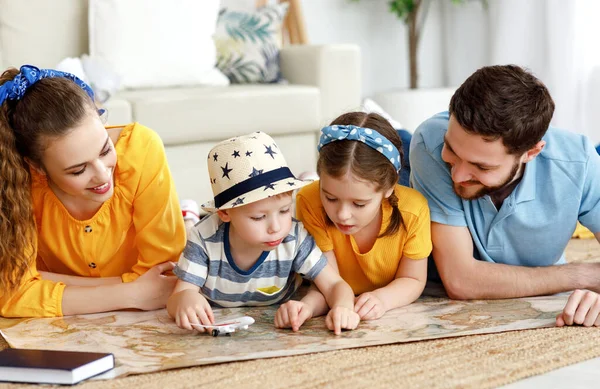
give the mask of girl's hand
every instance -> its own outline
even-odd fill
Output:
[[[377,319],[381,317],[385,314],[386,310],[381,300],[377,296],[377,295],[371,292],[366,292],[355,298],[355,303],[354,310],[362,320],[373,320]]]
[[[162,274],[173,269],[175,265],[171,262],[164,262],[153,267],[130,284],[135,288],[134,296],[135,300],[134,307],[138,309],[147,310],[152,310],[164,308],[174,288],[177,281],[177,276],[165,276]]]
[[[335,335],[340,335],[342,329],[346,329],[351,330],[355,329],[358,325],[360,321],[360,316],[351,309],[344,307],[336,306],[331,309],[327,315],[326,320],[326,324],[328,329],[334,331]]]
[[[569,297],[567,302],[563,310],[556,318],[556,325],[560,327],[567,325],[582,325],[587,327],[594,326],[600,326],[600,295],[595,292],[584,290],[575,290]]]
[[[169,299],[167,309],[175,320],[178,327],[190,330],[194,329],[200,332],[204,332],[208,329],[202,327],[192,326],[192,324],[214,325],[214,316],[211,308],[206,298],[196,291],[187,289],[173,294]]]
[[[313,310],[306,302],[290,300],[280,306],[276,313],[274,322],[276,328],[292,328],[293,331],[298,331],[302,324],[307,320],[313,317]]]

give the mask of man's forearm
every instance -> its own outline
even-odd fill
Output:
[[[578,289],[585,289],[600,290],[600,264],[572,264],[543,267],[530,267],[506,265],[474,260],[467,268],[463,267],[449,271],[442,278],[444,285],[449,296],[454,299],[490,299],[513,298],[553,294]]]

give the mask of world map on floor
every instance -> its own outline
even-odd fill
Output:
[[[273,325],[276,307],[253,307],[215,310],[216,320],[222,320],[248,315],[257,321],[246,330],[239,331],[227,336],[214,337],[178,328],[165,310],[146,312],[127,311],[42,319],[0,319],[0,331],[10,346],[19,348],[109,352],[115,354],[116,368],[97,378],[104,379],[176,368],[245,360],[295,355],[343,349],[423,340],[554,326],[556,316],[564,307],[568,294],[516,299],[478,301],[456,301],[434,296],[423,297],[409,306],[390,311],[378,320],[361,322],[357,330],[344,332],[338,337],[325,328],[324,317],[314,318],[305,323],[299,332],[277,329]]]

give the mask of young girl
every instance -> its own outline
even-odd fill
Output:
[[[317,169],[320,179],[301,189],[297,196],[297,216],[301,220],[331,264],[336,265],[343,279],[349,283],[356,296],[354,308],[362,320],[378,319],[388,310],[409,304],[418,298],[424,289],[427,273],[427,258],[431,251],[429,207],[425,198],[415,190],[397,184],[402,163],[401,140],[392,126],[377,113],[350,112],[339,117],[327,127],[323,128],[319,146]]]
[[[185,231],[181,212],[161,141],[156,133],[137,123],[118,128],[105,128],[102,123],[90,87],[71,74],[25,65],[20,70],[8,69],[0,77],[0,317],[28,317],[55,316],[98,312],[129,308],[156,309],[164,307],[176,281],[176,276],[163,276],[163,272],[172,269],[185,244]]]

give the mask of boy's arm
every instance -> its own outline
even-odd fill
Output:
[[[281,305],[276,314],[275,319],[275,326],[278,328],[291,328],[295,331],[299,330],[303,323],[310,318],[325,315],[329,311],[329,307],[325,298],[315,285],[316,284],[312,282],[307,293],[300,301],[291,300]],[[323,253],[328,261],[328,267],[333,267],[337,273],[338,271],[336,260],[333,250]]]
[[[314,283],[312,283],[307,294],[301,301],[307,304],[311,307],[312,311],[312,317],[315,317],[325,315],[329,310],[329,306],[324,295],[320,292],[320,288],[316,287]],[[328,251],[322,254],[327,258],[328,266],[334,269],[339,276],[339,270],[337,264],[335,255],[333,251]]]
[[[167,304],[167,312],[175,320],[177,325],[181,328],[188,329],[196,329],[201,332],[205,332],[203,328],[199,327],[194,328],[191,324],[198,324],[207,325],[214,324],[214,316],[211,308],[206,298],[199,293],[199,286],[193,284],[179,279],[172,294],[169,298]]]

